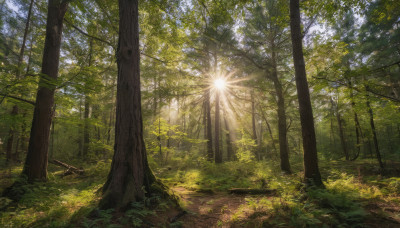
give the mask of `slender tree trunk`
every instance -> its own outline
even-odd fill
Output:
[[[54,154],[54,150],[55,146],[54,143],[55,139],[54,141],[55,129],[55,123],[54,118],[51,125],[51,145],[49,155],[50,161],[53,158]]]
[[[252,139],[253,139],[256,144],[257,142],[257,133],[256,128],[255,105],[254,95],[254,91],[251,91],[251,108],[252,128]],[[258,148],[254,148],[254,154],[257,160],[259,161],[260,159]]]
[[[339,134],[342,147],[343,152],[345,156],[346,161],[350,160],[349,159],[349,155],[347,150],[345,138],[342,124],[342,120],[339,111],[338,103],[335,104],[332,98],[331,97],[331,101],[332,107],[336,106],[336,117],[338,125]]]
[[[9,163],[12,159],[12,150],[14,142],[15,130],[14,128],[16,127],[15,124],[11,124],[14,126],[11,126],[9,133],[9,137],[7,142],[6,153],[6,163]],[[15,104],[11,112],[12,117],[13,116],[17,115],[18,111],[18,108]],[[13,123],[15,122],[14,120]]]
[[[86,80],[85,84],[84,99],[85,100],[84,105],[84,118],[83,139],[83,157],[86,158],[88,154],[89,150],[90,140],[90,115],[90,99],[88,82]],[[88,66],[90,69],[91,65],[92,59],[93,41],[94,40],[90,39],[89,44],[89,53]],[[89,75],[86,75],[86,79],[88,79]]]
[[[83,100],[82,96],[79,100],[79,121],[80,119],[78,126],[78,157],[81,158],[83,157],[83,137],[82,139],[83,133],[83,128],[84,124],[82,120],[83,117],[82,112],[82,98]]]
[[[26,69],[25,73],[26,71],[26,74],[28,74],[30,70],[30,65],[32,61],[32,57],[33,41],[33,36],[31,35],[30,43],[30,47],[29,52],[27,65]]]
[[[100,202],[100,208],[115,208],[120,209],[126,207],[130,202],[143,200],[146,194],[148,195],[154,191],[150,187],[156,180],[150,169],[148,164],[145,144],[143,138],[143,125],[141,107],[140,76],[139,26],[138,15],[138,0],[119,0],[119,14],[120,18],[119,29],[119,39],[117,53],[118,73],[117,96],[116,121],[114,154],[110,172],[103,188],[103,197]]]
[[[88,95],[86,94],[84,98],[84,121],[83,132],[83,152],[82,154],[84,158],[86,158],[88,154],[90,141],[89,128],[89,120],[90,104]]]
[[[374,117],[372,108],[370,104],[370,101],[368,92],[368,86],[366,86],[366,107],[367,105],[368,112],[370,119],[370,124],[373,135],[373,140],[375,149],[376,157],[378,161],[379,165],[381,169],[384,169],[384,166],[381,158],[381,154],[379,148],[378,142],[375,125],[374,121]]]
[[[47,166],[50,126],[52,121],[55,89],[55,81],[57,80],[61,42],[64,15],[68,7],[68,1],[54,0],[49,0],[48,5],[48,12],[46,30],[46,36],[42,64],[42,72],[43,76],[40,79],[36,100],[30,136],[30,138],[26,160],[23,170],[23,174],[27,176],[29,181],[31,182],[35,180],[47,180]]]
[[[16,71],[16,80],[20,80],[21,64],[22,66],[24,54],[29,27],[32,8],[34,1],[35,0],[31,0],[30,5],[28,11],[27,19],[26,21],[24,33],[20,51],[18,58],[18,63]],[[16,131],[15,120],[9,130],[9,137],[7,142],[6,159],[7,162],[12,159],[12,148],[13,148],[15,133]],[[15,117],[16,116],[18,115],[19,111],[19,107],[16,105],[14,105],[11,112],[11,116]],[[18,150],[18,146],[17,144],[16,150]]]
[[[203,129],[204,131],[203,133],[203,137],[206,141],[207,139],[207,117],[206,112],[207,114],[206,101],[206,94],[204,94],[205,100],[204,98],[202,110],[203,112]],[[206,143],[204,147],[204,152],[205,150],[204,156],[208,158],[208,160],[210,159],[208,153],[208,143]]]
[[[363,138],[360,124],[358,119],[358,115],[356,111],[354,97],[352,85],[351,80],[349,78],[348,85],[350,89],[350,95],[351,105],[354,117],[355,128],[356,134],[356,155],[350,160],[356,160],[359,156],[361,152],[361,144],[363,140],[361,139]]]
[[[23,62],[24,53],[25,49],[25,46],[29,29],[30,20],[31,16],[32,9],[34,1],[35,0],[31,0],[30,3],[28,11],[27,19],[26,22],[25,27],[22,44],[21,47],[18,60],[17,73],[17,78],[19,78],[21,70],[21,66]]]
[[[212,131],[211,114],[210,95],[210,89],[207,89],[205,93],[205,101],[206,117],[207,121],[206,125],[207,135],[206,140],[207,138],[207,157],[209,161],[212,161],[214,159],[214,155],[212,143]]]
[[[227,119],[227,115],[226,111],[225,106],[223,106],[224,114],[224,122],[226,130],[226,137],[227,151],[227,155],[228,161],[229,161],[233,160],[234,156],[232,147],[231,136],[229,124]]]
[[[222,154],[220,150],[219,142],[220,132],[220,91],[216,91],[215,110],[215,163],[222,163]]]
[[[271,127],[268,120],[267,119],[263,113],[261,111],[261,115],[266,123],[269,134],[272,142],[272,146],[274,151],[275,156],[277,156],[277,150],[275,144],[275,140],[272,133]]]
[[[323,186],[318,166],[318,162],[314,123],[312,109],[306,73],[302,45],[302,39],[301,24],[299,0],[290,0],[290,23],[294,65],[295,69],[295,75],[299,106],[303,140],[304,160],[304,174],[306,183],[312,185]]]
[[[108,125],[107,136],[107,145],[110,145],[111,143],[111,136],[113,121],[115,119],[114,116],[115,111],[114,100],[114,83],[115,85],[114,81],[113,84],[111,92],[111,97],[112,107],[110,112],[109,115],[110,116]]]
[[[277,58],[275,51],[274,42],[272,42],[272,63],[273,67],[271,77],[274,85],[277,98],[277,106],[278,124],[279,138],[281,169],[282,171],[289,174],[291,173],[291,169],[290,165],[289,160],[287,133],[286,113],[285,108],[283,89],[278,77],[276,58]]]

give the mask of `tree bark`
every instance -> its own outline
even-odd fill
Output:
[[[119,40],[117,52],[118,73],[117,94],[116,121],[114,154],[110,172],[103,188],[103,197],[100,202],[100,209],[113,208],[122,209],[129,205],[130,202],[143,200],[145,196],[152,192],[151,186],[156,180],[149,167],[147,159],[145,144],[143,138],[143,125],[141,107],[140,76],[139,26],[138,15],[138,0],[119,0]]]
[[[370,124],[373,135],[373,139],[376,156],[377,159],[380,167],[382,169],[384,169],[384,166],[381,158],[381,154],[379,148],[378,142],[375,125],[374,121],[374,117],[372,108],[370,104],[370,101],[368,92],[368,86],[366,86],[366,104],[368,111],[368,112],[370,119]]]
[[[256,126],[255,109],[254,91],[251,91],[251,110],[252,128],[252,139],[253,139],[256,144],[257,142],[257,137]],[[258,161],[260,160],[259,151],[258,152],[259,147],[255,147],[257,148],[254,148],[254,154],[255,156]]]
[[[207,89],[205,93],[205,101],[206,119],[206,123],[207,137],[206,135],[207,143],[207,158],[210,162],[211,161],[214,159],[214,155],[212,143],[212,126],[211,115],[210,96],[210,89]]]
[[[261,115],[264,120],[266,123],[267,127],[272,143],[272,149],[273,147],[275,157],[277,157],[277,150],[275,144],[275,140],[272,133],[271,127],[268,120],[262,112],[261,111]]]
[[[347,150],[345,138],[342,124],[342,120],[339,111],[339,106],[337,102],[336,105],[331,97],[331,101],[332,107],[336,106],[336,117],[338,125],[339,134],[342,147],[343,152],[345,156],[346,161],[350,160],[349,159],[349,154]]]
[[[277,104],[278,126],[279,137],[280,155],[280,162],[281,170],[286,173],[291,174],[291,169],[289,161],[288,149],[287,130],[286,115],[284,99],[283,89],[278,77],[276,58],[277,58],[276,53],[274,49],[274,42],[272,42],[272,70],[271,79],[272,79],[277,97]]]
[[[19,78],[21,70],[21,68],[20,70],[23,60],[24,53],[25,49],[25,46],[29,29],[31,14],[33,6],[34,0],[31,0],[30,3],[28,11],[27,20],[25,26],[25,27],[22,44],[21,47],[18,60],[17,73],[17,78]]]
[[[227,115],[225,106],[223,106],[224,114],[224,122],[226,130],[226,137],[227,151],[227,155],[228,161],[229,161],[233,160],[234,156],[233,151],[231,139],[231,136],[229,124],[227,119]]]
[[[12,121],[12,126],[10,127],[8,141],[7,139],[6,154],[6,163],[9,163],[12,159],[12,150],[14,142],[15,131],[15,127],[16,127],[14,123],[16,121]],[[11,113],[12,116],[16,116],[18,113],[18,106],[16,105],[14,105],[12,110]]]
[[[25,164],[22,173],[28,177],[28,181],[41,180],[47,180],[48,151],[50,127],[53,115],[54,95],[56,86],[55,85],[58,75],[59,60],[63,25],[63,19],[68,7],[68,1],[64,0],[49,0],[48,5],[48,12],[46,28],[46,34],[42,65],[42,77],[40,78],[33,118],[27,155]]]
[[[350,95],[351,105],[354,117],[355,128],[356,134],[356,155],[351,159],[352,161],[357,159],[359,156],[361,152],[361,144],[363,140],[362,132],[358,117],[358,115],[356,111],[354,98],[353,89],[351,81],[351,79],[349,79],[348,84],[348,86],[350,90]]]
[[[303,141],[304,159],[304,175],[306,183],[309,185],[323,186],[318,166],[318,162],[316,141],[313,116],[308,84],[306,76],[305,66],[302,45],[302,39],[301,24],[299,0],[290,0],[290,20],[291,36],[293,52],[293,59],[295,70],[295,76],[298,98]]]
[[[220,130],[220,90],[219,92],[217,88],[215,95],[216,96],[215,105],[215,163],[222,163],[222,154],[220,150],[219,144]]]
[[[20,78],[21,67],[23,60],[26,42],[28,33],[32,9],[34,1],[35,0],[31,0],[29,8],[26,22],[25,27],[22,44],[18,58],[18,62],[16,72],[16,80],[19,80]],[[9,133],[9,137],[7,143],[6,159],[7,163],[11,158],[12,160],[12,148],[14,143],[14,139],[16,127],[14,122],[13,121],[13,126],[10,127]],[[18,115],[19,111],[18,105],[14,105],[11,112],[11,115],[14,116]],[[18,145],[17,143],[16,152],[18,149]]]
[[[88,154],[89,150],[90,140],[90,125],[89,121],[90,109],[90,101],[89,88],[87,80],[89,75],[86,75],[84,98],[85,102],[84,103],[84,119],[83,140],[83,157],[86,158]],[[91,66],[92,58],[93,41],[94,40],[90,39],[89,49],[89,53],[88,66],[89,68]]]

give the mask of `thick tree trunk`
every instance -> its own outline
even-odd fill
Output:
[[[220,91],[216,91],[215,110],[215,163],[222,163],[222,154],[219,146],[220,128]]]
[[[152,193],[151,186],[156,180],[148,165],[145,144],[143,138],[143,127],[141,107],[140,76],[139,63],[140,63],[138,9],[138,0],[119,0],[119,13],[120,17],[119,30],[119,42],[117,54],[118,72],[117,95],[116,121],[114,154],[110,172],[107,180],[103,188],[103,197],[100,203],[100,208],[115,208],[120,209],[126,207],[130,202],[143,200],[146,194]]]
[[[29,181],[31,182],[35,180],[47,180],[47,174],[48,152],[50,127],[53,115],[53,111],[55,87],[55,81],[57,80],[58,74],[59,61],[63,23],[63,19],[68,7],[68,1],[54,0],[49,0],[48,5],[48,12],[46,30],[46,36],[42,64],[42,72],[43,76],[40,78],[33,118],[27,155],[25,164],[23,170],[23,174],[27,176]]]
[[[299,0],[290,0],[290,19],[291,35],[293,51],[293,56],[295,71],[295,75],[298,98],[303,141],[304,159],[304,172],[306,184],[312,185],[323,186],[318,166],[318,162],[314,123],[312,109],[308,85],[306,75],[304,59],[302,47],[302,39],[301,24]]]
[[[273,67],[271,77],[274,85],[277,98],[277,104],[278,126],[279,135],[280,157],[280,162],[281,170],[286,173],[291,174],[291,169],[289,161],[288,149],[287,130],[286,115],[284,99],[283,89],[278,77],[276,58],[276,54],[274,50],[274,45],[272,45],[272,61]]]

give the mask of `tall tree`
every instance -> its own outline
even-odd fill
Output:
[[[156,180],[149,167],[147,160],[146,148],[143,138],[143,129],[141,105],[140,76],[140,71],[139,66],[140,62],[139,39],[138,0],[119,0],[119,39],[117,52],[118,74],[115,137],[114,154],[109,174],[106,182],[103,188],[103,197],[100,203],[100,208],[122,208],[126,206],[131,202],[144,199],[146,194],[151,193],[151,186]]]
[[[27,37],[30,25],[31,16],[34,0],[31,0],[30,3],[28,10],[27,18],[26,20],[25,27],[22,44],[20,50],[18,58],[18,60],[16,72],[16,80],[20,80],[21,68],[23,61]],[[7,142],[6,159],[7,163],[11,158],[13,145],[14,144],[14,140],[15,130],[16,126],[11,126],[11,127],[9,131],[9,137]],[[12,109],[11,114],[12,116],[16,116],[18,114],[19,110],[18,106],[14,105]],[[18,151],[18,144],[17,142],[16,149],[16,154]]]
[[[220,140],[220,98],[221,92],[219,88],[216,88],[215,95],[216,99],[215,97],[215,163],[222,163],[222,152],[220,149],[220,144],[219,146]]]
[[[33,118],[27,155],[22,174],[27,176],[29,181],[40,180],[47,180],[48,151],[50,128],[53,116],[54,95],[56,87],[56,81],[58,77],[59,60],[64,16],[68,7],[69,0],[49,0],[47,18],[45,44],[43,54],[41,76],[37,93]]]
[[[277,110],[278,124],[281,170],[286,173],[291,173],[291,169],[289,161],[289,157],[287,133],[288,132],[285,102],[285,89],[283,85],[284,78],[284,74],[278,71],[282,65],[288,65],[285,63],[288,57],[285,53],[289,52],[289,35],[287,31],[287,26],[284,22],[288,20],[285,14],[288,10],[285,2],[273,0],[275,1],[265,1],[265,6],[261,7],[264,2],[257,2],[258,6],[252,8],[251,14],[249,15],[248,24],[244,29],[246,36],[246,42],[251,48],[251,53],[254,50],[261,50],[261,53],[253,57],[252,63],[256,63],[258,62],[256,56],[263,61],[257,64],[257,67],[263,70],[268,80],[272,81],[274,88],[274,93],[273,97],[276,97]],[[255,120],[253,124],[254,139],[256,139],[255,128]],[[259,48],[261,43],[263,48]]]
[[[290,0],[290,20],[291,36],[293,52],[293,59],[295,70],[295,76],[299,106],[301,124],[303,141],[304,159],[304,170],[305,180],[307,184],[319,186],[323,186],[320,173],[319,171],[314,123],[311,103],[308,84],[306,74],[302,43],[302,39],[300,11],[300,7],[299,0]]]

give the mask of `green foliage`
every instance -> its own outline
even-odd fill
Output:
[[[236,155],[238,159],[239,162],[248,163],[254,160],[255,156],[254,155],[254,151],[256,147],[257,146],[255,141],[246,133],[245,133],[243,129],[241,132],[242,137],[241,139],[236,141],[237,151]]]

